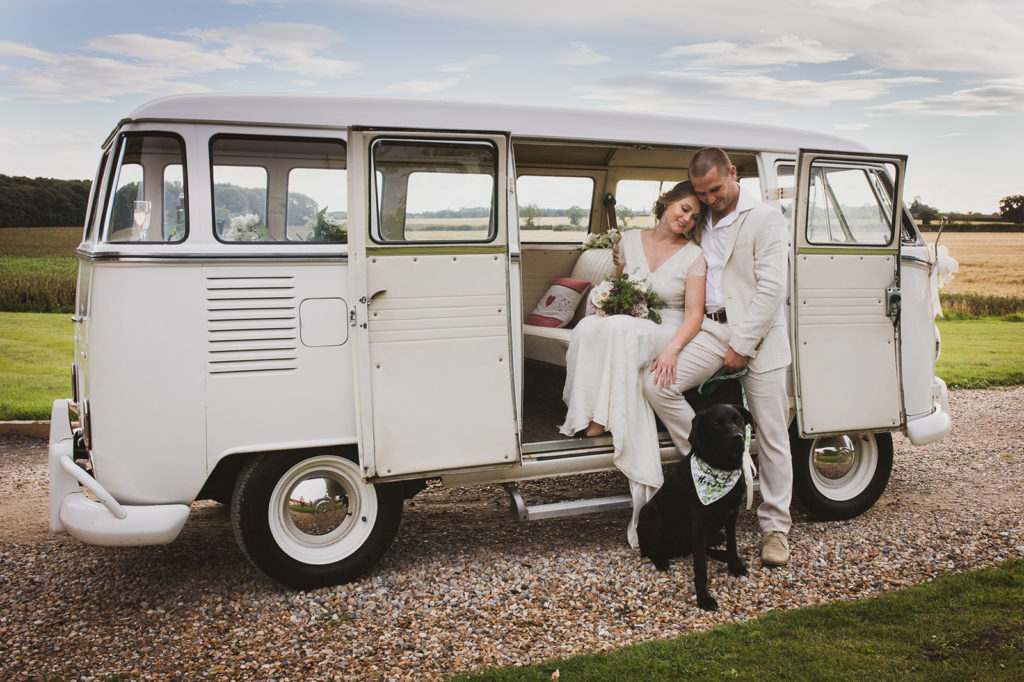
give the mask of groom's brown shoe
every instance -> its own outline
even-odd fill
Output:
[[[790,556],[790,552],[787,539],[786,534],[780,531],[770,531],[764,534],[762,553],[762,563],[766,565],[775,566],[782,566],[788,563]]]

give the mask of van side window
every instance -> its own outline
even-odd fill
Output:
[[[155,133],[130,133],[122,136],[117,149],[113,180],[107,198],[103,223],[102,239],[109,242],[135,242],[164,243],[179,242],[185,239],[187,231],[185,203],[187,194],[184,173],[185,161],[184,146],[180,138],[171,134]]]
[[[564,242],[581,243],[589,234],[595,183],[593,178],[576,176],[534,175],[522,174],[517,179],[518,213],[521,242]]]
[[[857,168],[832,167],[814,164],[811,170],[807,230],[807,241],[813,244],[837,244],[884,245],[890,244],[893,238],[891,221],[892,199],[873,176],[883,171]]]
[[[669,180],[621,180],[617,183],[615,193],[616,203],[617,225],[620,230],[654,227],[655,223],[652,211],[653,205],[660,195],[669,190],[683,179]]]
[[[492,241],[496,235],[496,205],[497,149],[489,143],[448,141],[396,139],[377,139],[371,146],[375,209],[372,213],[371,238],[378,243],[401,242],[443,242]]]
[[[275,138],[251,136],[216,136],[211,143],[211,169],[215,233],[220,241],[245,243],[256,242],[347,242],[347,190],[346,145],[341,141],[304,138]]]

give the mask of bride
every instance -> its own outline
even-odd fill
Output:
[[[662,324],[625,315],[587,316],[574,328],[567,354],[567,376],[562,398],[568,407],[566,421],[558,429],[569,437],[584,429],[588,437],[611,431],[614,449],[613,462],[629,478],[633,504],[633,517],[626,534],[631,546],[637,547],[636,522],[640,509],[662,485],[663,477],[654,412],[642,395],[643,371],[653,372],[655,380],[666,387],[674,381],[678,352],[699,332],[704,310],[706,263],[698,243],[703,209],[690,182],[685,180],[660,196],[652,208],[658,224],[652,229],[624,231],[613,253],[618,272],[645,278],[668,307],[661,310]]]

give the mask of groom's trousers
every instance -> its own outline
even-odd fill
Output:
[[[792,494],[792,464],[788,431],[789,405],[787,386],[787,366],[765,372],[747,372],[742,379],[750,411],[755,421],[760,487],[762,503],[757,509],[762,532],[777,531],[788,532],[791,525],[790,506]],[[684,457],[690,451],[689,436],[694,411],[683,396],[683,392],[700,385],[721,367],[729,345],[729,324],[704,318],[700,332],[679,353],[674,382],[666,387],[659,386],[649,371],[644,381],[644,394],[667,429],[675,446]]]

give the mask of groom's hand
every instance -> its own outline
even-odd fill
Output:
[[[746,367],[749,359],[745,356],[738,353],[729,346],[724,361],[724,368],[729,373],[735,373],[740,371]]]

